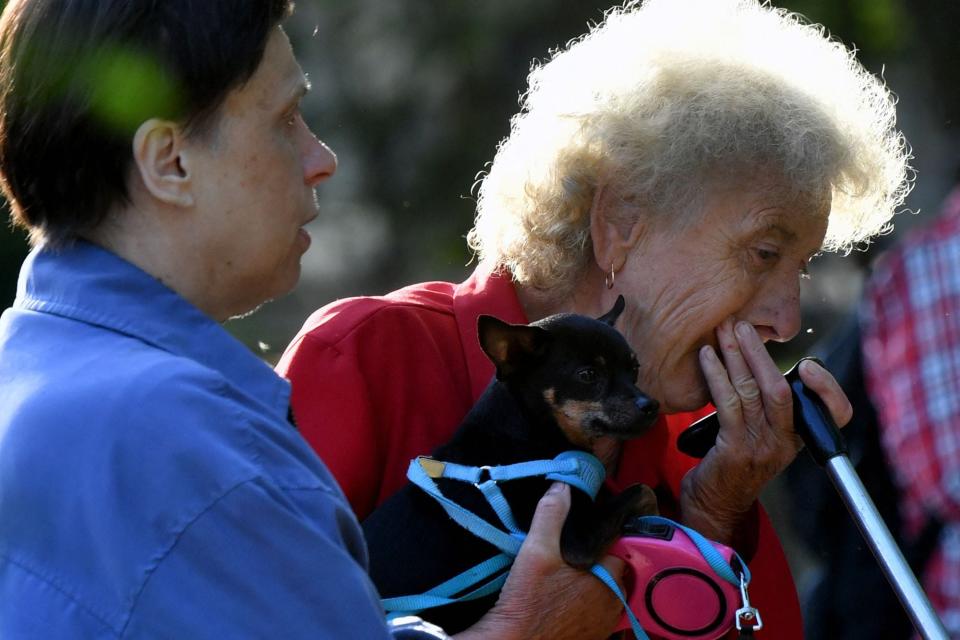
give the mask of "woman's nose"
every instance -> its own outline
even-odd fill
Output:
[[[761,338],[765,341],[785,342],[795,337],[801,329],[801,315],[799,281],[791,283],[781,283],[777,286],[769,287],[769,292],[756,302],[748,320],[756,329]]]
[[[304,180],[307,185],[312,187],[333,175],[337,167],[337,156],[327,145],[310,134],[310,140],[307,148],[303,156]]]

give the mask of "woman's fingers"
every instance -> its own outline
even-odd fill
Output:
[[[761,389],[754,372],[745,358],[739,337],[735,332],[732,318],[728,318],[721,323],[717,330],[717,336],[728,378],[736,393],[736,398],[723,402],[740,402],[743,418],[748,425],[755,425],[763,419],[764,411]]]
[[[709,389],[711,397],[721,420],[721,424],[728,425],[735,425],[743,423],[742,405],[738,394],[728,376],[727,371],[712,346],[706,345],[700,349],[699,356],[701,367]]]
[[[737,323],[735,331],[743,358],[755,379],[761,395],[762,409],[768,423],[779,429],[792,429],[792,395],[788,384],[767,351],[762,340],[752,325],[742,321]]]
[[[800,376],[805,385],[817,394],[830,412],[836,424],[842,428],[851,420],[853,412],[851,403],[834,377],[825,369],[814,361],[806,360],[801,363],[799,370]]]
[[[726,428],[726,438],[742,436],[756,440],[765,438],[772,428],[780,436],[792,431],[792,400],[789,387],[778,368],[768,354],[761,338],[750,324],[745,322],[734,323],[733,318],[728,318],[717,329],[716,334],[723,358],[722,364],[712,357],[708,346],[701,350],[701,365],[722,423]]]

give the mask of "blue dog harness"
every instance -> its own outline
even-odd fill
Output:
[[[548,480],[560,481],[579,489],[594,500],[605,477],[605,468],[595,456],[582,451],[566,451],[551,460],[529,461],[510,465],[475,467],[440,461],[422,455],[410,462],[407,474],[408,479],[438,501],[450,517],[462,527],[498,548],[502,552],[422,594],[387,598],[381,600],[389,620],[439,606],[476,599],[499,591],[507,579],[508,571],[526,535],[516,524],[510,507],[498,486],[498,481],[544,476]],[[443,495],[435,481],[439,477],[471,483],[484,495],[505,529],[495,526]],[[746,564],[741,562],[744,574],[738,577],[717,550],[700,534],[694,530],[659,516],[645,516],[643,520],[674,525],[688,536],[718,576],[736,586],[749,583],[750,577]],[[599,563],[590,569],[621,601],[630,620],[633,632],[638,640],[649,640],[615,580]]]

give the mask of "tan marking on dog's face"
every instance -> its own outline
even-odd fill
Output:
[[[573,444],[587,449],[591,449],[596,438],[602,434],[592,433],[583,426],[592,419],[605,416],[601,402],[567,401],[557,404],[555,394],[555,390],[551,388],[544,391],[544,398],[551,409],[557,423],[568,440]]]

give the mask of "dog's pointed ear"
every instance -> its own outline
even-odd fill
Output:
[[[611,326],[614,326],[616,321],[625,308],[625,300],[623,295],[618,295],[617,300],[616,300],[612,309],[605,314],[599,317],[598,320],[606,323]]]
[[[546,348],[550,335],[547,331],[539,327],[520,324],[510,324],[489,315],[481,315],[478,319],[478,334],[481,348],[496,367],[497,379],[501,380],[521,368],[532,359],[542,355]]]

